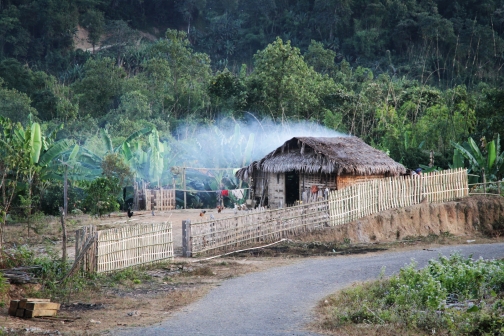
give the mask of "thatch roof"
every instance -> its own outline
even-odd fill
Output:
[[[391,176],[397,176],[406,172],[406,168],[393,160],[383,152],[368,145],[357,137],[350,136],[346,137],[295,137],[267,155],[261,160],[252,162],[249,166],[242,168],[235,173],[237,177],[244,180],[251,176],[254,170],[258,170],[270,173],[284,173],[290,171],[297,171],[307,173],[315,173],[365,175],[374,175],[387,174]]]

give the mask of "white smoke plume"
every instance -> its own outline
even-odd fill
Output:
[[[197,167],[217,168],[222,167],[241,167],[261,158],[280,146],[286,141],[294,137],[339,137],[348,135],[327,128],[315,122],[309,121],[292,121],[279,123],[266,119],[260,120],[248,112],[248,118],[243,121],[238,121],[231,118],[222,119],[211,126],[185,126],[178,129],[176,133],[178,148],[173,148],[179,157],[186,165]],[[247,153],[247,145],[253,138],[252,146]]]

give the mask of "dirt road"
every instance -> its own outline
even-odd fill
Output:
[[[144,336],[155,335],[318,335],[307,330],[307,324],[313,319],[312,312],[318,301],[324,297],[356,281],[376,279],[382,268],[386,266],[386,275],[391,275],[414,258],[420,267],[425,266],[429,259],[436,258],[439,254],[448,255],[455,250],[464,255],[473,254],[473,258],[504,258],[504,242],[499,244],[448,246],[425,250],[416,250],[386,253],[378,253],[371,255],[308,259],[291,265],[275,268],[262,272],[249,274],[223,282],[221,286],[214,289],[206,297],[178,312],[159,325],[132,329],[118,329],[111,332],[115,335],[140,335]]]

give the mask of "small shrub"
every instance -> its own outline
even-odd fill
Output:
[[[135,283],[140,283],[151,278],[149,275],[144,272],[139,268],[131,267],[104,275],[105,281],[110,283],[112,285],[120,284]]]
[[[107,213],[118,211],[120,206],[119,202],[120,196],[119,194],[121,189],[119,183],[119,179],[115,177],[100,177],[91,182],[87,190],[87,196],[84,203],[86,208],[91,214],[95,214],[101,216]]]
[[[405,328],[415,333],[420,331],[430,333],[435,330],[437,334],[458,334],[471,335],[504,334],[504,261],[466,258],[457,253],[447,257],[443,257],[430,261],[427,267],[417,270],[415,262],[403,268],[398,274],[388,279],[383,279],[346,289],[329,299],[325,309],[331,312],[327,320],[322,323],[322,327],[333,329],[346,324],[384,324],[397,325],[401,328]],[[446,303],[447,299],[457,304],[456,308],[452,308]]]
[[[3,273],[0,272],[0,307],[3,307],[5,304],[5,297],[9,289],[9,284],[3,274]]]

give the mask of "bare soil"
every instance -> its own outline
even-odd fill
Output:
[[[77,30],[73,38],[74,44],[74,50],[80,49],[86,51],[93,52],[93,48],[92,44],[88,41],[89,35],[88,31],[81,26],[77,26]],[[137,42],[138,45],[143,38],[150,41],[155,41],[157,38],[153,35],[149,33],[139,31],[140,38]],[[109,45],[104,46],[100,44],[106,39],[107,35],[102,35],[100,39],[100,43],[96,44],[94,52],[100,49],[108,48],[111,46]]]

